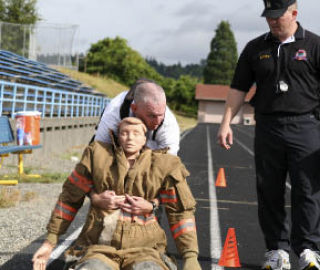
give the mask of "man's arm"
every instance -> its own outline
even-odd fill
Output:
[[[52,251],[58,241],[59,235],[64,234],[75,217],[78,211],[83,204],[85,197],[91,190],[93,183],[91,176],[90,169],[83,165],[82,162],[90,163],[91,155],[90,147],[87,147],[84,152],[81,162],[77,164],[75,168],[63,185],[62,191],[52,212],[50,220],[47,226],[48,233],[46,239],[41,246],[36,252],[33,257],[33,270],[42,270],[44,269]]]
[[[160,201],[165,207],[171,231],[178,251],[181,255],[183,259],[183,270],[200,270],[201,268],[197,258],[199,253],[198,246],[195,217],[194,215],[196,202],[187,183],[186,178],[189,174],[181,162],[175,162],[173,160],[169,162],[174,164],[169,165],[174,168],[166,178],[164,187],[160,192]]]
[[[33,270],[40,270],[44,269],[53,249],[57,244],[59,235],[64,234],[74,218],[81,207],[83,203],[85,196],[86,192],[90,191],[91,182],[88,178],[86,183],[80,174],[79,176],[75,170],[72,173],[64,183],[62,192],[59,197],[55,207],[52,212],[52,215],[49,222],[47,227],[48,231],[47,237],[41,246],[36,252],[33,257]]]
[[[107,104],[99,124],[96,132],[95,139],[97,141],[107,142],[110,143],[111,141],[109,134],[109,129],[113,130],[116,134],[119,122],[121,121],[120,116],[120,107],[123,101],[125,96],[127,93],[127,91],[121,93],[117,96],[112,99],[109,104]]]
[[[217,135],[219,144],[225,149],[229,149],[233,143],[233,135],[232,130],[230,126],[231,122],[234,117],[239,111],[244,102],[245,97],[247,93],[245,92],[234,89],[230,89],[228,95],[225,106],[225,110],[223,118]]]

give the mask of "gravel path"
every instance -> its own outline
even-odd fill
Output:
[[[0,190],[5,189],[13,193],[19,191],[21,200],[14,207],[6,208],[0,208],[0,268],[4,263],[12,258],[18,252],[42,235],[46,233],[46,227],[52,211],[62,187],[62,183],[49,184],[29,183],[20,183],[16,186],[0,186]],[[43,166],[30,162],[26,162],[26,168],[29,164],[33,167],[31,174],[54,173],[70,173],[81,156],[84,147],[79,147],[76,149],[68,150],[60,155],[55,156],[51,155],[48,159],[41,162],[47,166]],[[15,173],[16,169],[10,164],[16,164],[16,161],[10,161],[2,167],[0,173]],[[36,196],[28,201],[22,199],[26,193]]]
[[[18,252],[40,236],[46,233],[46,226],[52,210],[55,204],[57,197],[61,190],[62,183],[56,184],[25,184],[23,183],[16,186],[5,187],[10,191],[20,190],[20,196],[28,192],[35,194],[35,197],[29,201],[25,201],[21,200],[15,207],[5,208],[0,208],[0,266],[12,258],[14,254]]]

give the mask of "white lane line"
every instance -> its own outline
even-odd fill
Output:
[[[193,128],[190,129],[182,133],[180,137],[180,143],[184,138],[184,137],[190,133],[193,129]]]
[[[253,135],[249,133],[247,133],[240,128],[239,127],[235,127],[237,131],[249,137],[250,138],[254,138],[254,135]]]
[[[251,155],[254,156],[254,155],[253,151],[249,148],[243,143],[237,139],[235,138],[232,139],[237,143],[245,150]],[[291,190],[292,187],[291,186],[287,181],[286,184],[287,188]]]
[[[238,140],[239,139],[233,138],[233,140],[237,143],[251,155],[254,156],[254,155],[253,151],[249,148],[243,143]]]
[[[219,266],[216,262],[218,261],[221,255],[222,246],[221,244],[220,233],[219,220],[217,208],[216,192],[215,188],[214,177],[214,172],[212,164],[212,158],[211,147],[209,127],[207,126],[207,142],[208,164],[208,181],[209,187],[210,209],[210,251],[211,259],[215,261],[211,265],[211,269],[219,270],[224,268]]]
[[[58,246],[54,249],[48,261],[47,266],[55,260],[59,258],[62,253],[67,249],[78,236],[80,233],[83,226],[81,226],[76,230]]]

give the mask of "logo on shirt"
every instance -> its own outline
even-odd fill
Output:
[[[259,56],[260,60],[267,59],[268,59],[272,56],[269,54],[264,54]]]
[[[305,50],[303,49],[299,49],[296,53],[295,57],[293,58],[296,60],[302,61],[306,61],[307,59],[307,54]]]

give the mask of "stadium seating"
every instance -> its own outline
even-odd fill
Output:
[[[54,89],[65,90],[74,92],[78,92],[90,94],[94,93],[93,89],[87,86],[76,80],[74,80],[62,73],[42,63],[28,59],[8,51],[0,50],[0,79],[11,82],[16,83],[20,83],[52,88]]]
[[[90,87],[83,84],[79,81],[75,80],[64,74],[42,63],[28,59],[8,51],[0,50],[0,116],[5,115],[9,117],[14,118],[15,113],[19,111],[36,111],[40,112],[42,117],[83,117],[87,116],[92,117],[100,116],[103,109],[110,99],[103,94],[95,91]]]

